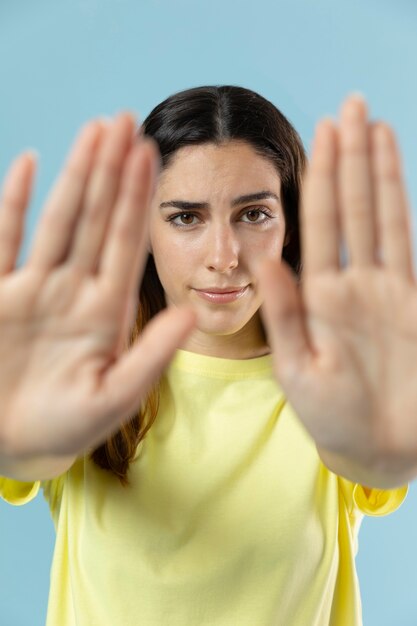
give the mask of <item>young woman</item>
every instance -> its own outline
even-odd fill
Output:
[[[168,626],[351,626],[361,624],[361,605],[354,560],[362,515],[384,515],[396,510],[406,496],[407,482],[415,476],[417,393],[412,385],[417,359],[417,303],[406,201],[394,136],[387,124],[368,122],[365,102],[354,95],[344,102],[338,123],[325,119],[317,126],[311,162],[303,190],[302,217],[303,270],[301,274],[299,218],[300,188],[306,161],[301,141],[288,120],[268,101],[248,89],[228,86],[195,88],[173,95],[152,110],[137,136],[133,116],[123,113],[111,122],[93,121],[82,131],[45,206],[27,262],[19,269],[16,263],[34,171],[33,155],[23,153],[6,177],[0,215],[0,396],[2,400],[0,431],[0,493],[11,504],[27,503],[43,488],[57,531],[48,610],[48,626]],[[159,179],[156,145],[162,155]]]

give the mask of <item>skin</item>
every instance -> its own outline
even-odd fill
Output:
[[[275,374],[285,390],[286,396],[315,442],[324,463],[337,474],[364,485],[385,488],[400,486],[417,475],[417,386],[417,291],[414,271],[410,217],[398,148],[394,133],[386,123],[369,121],[366,104],[361,97],[353,96],[344,101],[338,121],[323,120],[317,126],[310,165],[304,185],[301,224],[303,259],[303,279],[300,286],[296,284],[284,264],[267,263],[262,266],[261,288],[265,296],[263,310],[273,353]],[[347,252],[347,261],[341,262],[340,249],[343,244]]]
[[[80,452],[100,444],[136,411],[179,347],[203,351],[217,342],[235,347],[227,355],[239,358],[255,356],[266,348],[259,331],[259,305],[273,356],[274,372],[288,400],[316,445],[323,462],[336,474],[363,485],[382,488],[398,487],[417,476],[417,329],[417,286],[414,269],[409,210],[395,135],[387,124],[369,122],[365,101],[355,95],[344,102],[337,123],[325,120],[317,125],[310,166],[304,185],[301,225],[304,272],[299,285],[281,259],[284,225],[277,215],[269,241],[230,212],[231,198],[267,185],[279,192],[277,175],[240,146],[211,147],[210,159],[197,154],[179,155],[177,165],[186,164],[188,175],[174,178],[175,160],[156,192],[169,191],[163,200],[171,200],[174,191],[187,199],[210,202],[212,211],[188,232],[176,231],[165,222],[156,222],[153,197],[158,157],[153,142],[134,141],[134,121],[130,115],[119,115],[109,126],[94,121],[81,132],[45,205],[28,260],[18,269],[17,262],[35,169],[33,156],[25,153],[17,159],[6,176],[0,196],[0,352],[8,357],[0,361],[0,474],[21,480],[46,479],[66,470]],[[134,320],[137,289],[149,246],[149,231],[162,280],[171,306],[150,322],[132,349],[122,350],[128,328]],[[249,299],[214,313],[207,303],[194,302],[189,286],[205,279],[250,281]],[[176,241],[176,256],[165,262],[164,238],[155,235],[162,226],[170,244]],[[339,253],[342,243],[347,251],[347,263],[340,262]],[[260,255],[254,267],[250,248]],[[242,343],[246,350],[235,352]]]
[[[221,145],[206,144],[181,148],[161,176],[151,208],[150,225],[151,249],[168,304],[192,306],[197,315],[197,325],[183,348],[197,353],[225,358],[246,359],[270,353],[259,314],[263,298],[254,272],[255,262],[265,257],[276,260],[281,258],[285,232],[285,219],[280,197],[280,179],[276,169],[269,160],[258,155],[249,143],[242,141],[231,141]],[[249,285],[244,296],[230,303],[213,303],[201,298],[196,289]],[[185,210],[174,206],[159,207],[173,200],[207,203],[210,208]],[[232,200],[240,196],[268,190],[277,196],[258,200],[244,201],[232,207]]]
[[[16,267],[36,165],[32,154],[24,153],[15,160],[6,176],[0,195],[0,354],[8,356],[0,362],[0,395],[2,402],[0,421],[0,475],[21,480],[47,479],[66,471],[80,453],[101,443],[114,432],[116,427],[136,410],[194,324],[193,312],[173,308],[165,311],[149,324],[132,350],[123,350],[128,328],[134,320],[138,284],[147,253],[148,213],[157,171],[158,153],[152,141],[135,139],[135,121],[130,114],[121,114],[107,124],[94,120],[82,129],[53,188],[47,198],[28,258],[21,267]]]

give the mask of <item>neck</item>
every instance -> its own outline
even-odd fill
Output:
[[[264,331],[262,325],[258,316],[255,316],[245,327],[234,333],[226,335],[218,335],[206,333],[197,328],[182,347],[182,349],[204,355],[232,359],[248,359],[260,357],[270,353],[270,349],[267,343]]]

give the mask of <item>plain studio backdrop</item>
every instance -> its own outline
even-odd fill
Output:
[[[321,115],[336,115],[341,101],[348,92],[361,91],[368,99],[373,116],[393,123],[402,146],[411,205],[417,205],[417,86],[415,62],[417,55],[417,7],[413,0],[256,0],[62,0],[58,2],[50,0],[0,0],[0,173],[2,178],[10,159],[29,146],[40,153],[40,167],[21,256],[24,260],[44,198],[61,165],[78,128],[87,119],[100,115],[112,115],[121,110],[131,109],[143,119],[155,105],[174,92],[203,84],[234,84],[253,89],[274,102],[298,129],[309,152],[315,124]],[[399,510],[386,518],[365,518],[359,536],[358,571],[361,585],[365,626],[411,626],[417,624],[417,508],[416,485],[413,481],[408,497]],[[5,626],[44,626],[55,531],[41,492],[35,501],[23,507],[13,507],[0,500],[0,625]]]

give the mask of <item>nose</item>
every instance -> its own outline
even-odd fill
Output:
[[[236,268],[239,262],[239,243],[231,225],[222,225],[213,226],[210,230],[209,228],[206,244],[206,267],[211,271],[215,271],[223,273]]]

